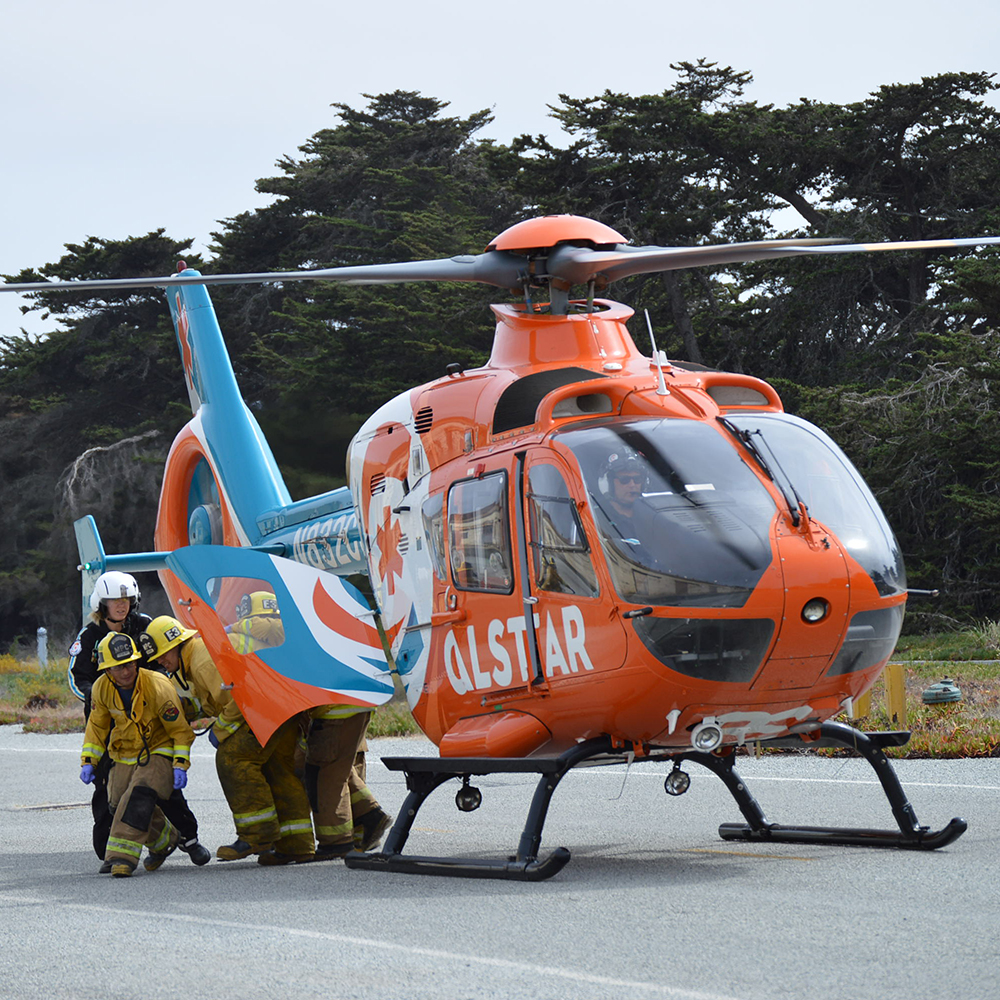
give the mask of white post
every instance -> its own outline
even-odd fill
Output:
[[[36,632],[37,644],[37,654],[40,666],[44,669],[47,668],[47,630],[43,627],[39,627]]]

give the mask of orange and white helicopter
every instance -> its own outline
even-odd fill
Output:
[[[381,853],[349,855],[349,867],[533,880],[550,877],[570,859],[564,847],[538,858],[547,805],[561,777],[573,766],[641,758],[667,762],[666,792],[681,795],[688,788],[687,760],[709,768],[727,784],[746,822],[721,826],[722,837],[937,849],[961,835],[967,823],[955,818],[937,832],[920,825],[882,750],[906,742],[908,733],[865,734],[832,719],[875,682],[899,636],[907,593],[901,554],[876,500],[840,448],[818,428],[785,412],[774,388],[755,377],[711,370],[639,351],[628,331],[629,307],[594,296],[613,280],[638,273],[793,256],[972,247],[1000,238],[869,244],[792,240],[688,248],[627,246],[623,236],[600,222],[574,215],[521,221],[498,236],[483,254],[428,261],[262,274],[204,275],[185,267],[165,278],[5,285],[3,291],[163,286],[171,306],[193,415],[167,456],[153,552],[107,556],[91,517],[77,523],[85,599],[105,569],[156,570],[180,618],[199,629],[261,742],[297,711],[333,701],[375,706],[390,699],[396,670],[417,723],[440,750],[439,758],[390,758],[386,766],[405,772],[409,794]],[[368,283],[472,280],[516,291],[522,301],[493,307],[497,323],[491,358],[482,368],[449,372],[384,404],[366,421],[348,448],[349,487],[293,503],[262,433],[242,399],[206,288],[208,284],[302,280]],[[899,831],[782,826],[769,822],[734,768],[736,747],[756,742],[766,745],[850,745],[870,760],[888,799]],[[482,800],[471,776],[514,771],[540,775],[516,856],[502,860],[423,857],[403,852],[416,812],[432,790],[457,777],[457,807],[473,811]],[[241,656],[226,639],[243,593],[274,591],[286,626],[284,645]],[[360,572],[370,577],[378,612],[340,577]],[[392,652],[387,660],[374,620],[377,612]]]

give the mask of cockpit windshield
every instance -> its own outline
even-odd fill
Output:
[[[766,440],[806,505],[810,515],[835,533],[845,549],[867,572],[883,597],[906,590],[905,570],[898,544],[875,499],[861,477],[841,450],[823,431],[802,419],[788,414],[755,412],[729,416],[727,420],[739,430],[761,435]]]
[[[664,606],[742,607],[772,559],[769,532],[777,508],[769,493],[719,428],[691,420],[641,418],[564,431],[555,437],[576,456],[589,493],[600,538],[616,591],[627,602]]]

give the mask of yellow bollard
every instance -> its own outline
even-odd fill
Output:
[[[882,675],[885,689],[886,707],[891,725],[905,729],[907,717],[905,678],[902,663],[889,663],[885,668]],[[872,690],[854,699],[851,714],[851,720],[858,720],[869,716],[871,712]]]
[[[872,697],[871,689],[854,700],[851,718],[857,720],[865,717],[870,714]]]
[[[886,692],[887,710],[891,724],[902,729],[906,729],[907,717],[905,678],[902,663],[889,663],[886,667],[883,674]]]

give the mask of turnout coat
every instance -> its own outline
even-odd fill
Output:
[[[96,765],[106,751],[117,764],[143,764],[153,755],[167,757],[175,768],[188,769],[194,734],[186,719],[174,686],[165,676],[152,670],[139,668],[130,704],[127,710],[121,693],[106,672],[98,678],[92,689],[92,710],[86,726],[81,763]]]

